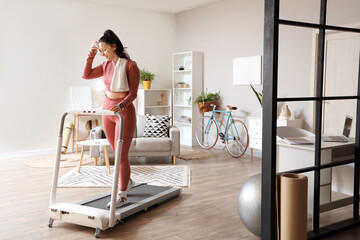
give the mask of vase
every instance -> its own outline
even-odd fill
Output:
[[[151,81],[143,81],[143,85],[145,90],[149,90],[151,87]]]
[[[279,117],[279,120],[289,120],[291,115],[291,113],[288,107],[288,105],[284,105],[286,106],[283,106]]]

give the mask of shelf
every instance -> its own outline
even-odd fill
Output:
[[[174,121],[174,124],[184,125],[189,126],[191,126],[191,123],[187,123],[183,122]]]
[[[191,88],[173,88],[176,90],[191,90]]]
[[[193,106],[189,105],[174,105],[174,107],[183,107],[190,108]]]
[[[153,89],[145,89],[139,88],[139,90],[142,89],[140,90],[151,91],[171,91],[171,89],[155,89],[157,88]]]
[[[172,93],[173,93],[172,89],[168,89],[160,87],[159,88],[145,89],[139,89],[138,92],[136,102],[136,113],[139,115],[153,114],[154,115],[165,115],[172,116]],[[164,99],[161,97],[164,96]]]
[[[190,146],[194,146],[198,145],[196,138],[195,129],[193,126],[194,119],[198,119],[202,116],[197,110],[197,106],[193,106],[192,102],[196,97],[200,95],[203,90],[203,52],[188,51],[186,52],[173,53],[172,60],[172,85],[173,89],[172,94],[173,99],[172,100],[173,124],[177,126],[180,132],[180,144],[184,144]],[[180,66],[184,68],[183,70],[179,70]]]
[[[156,106],[145,106],[145,108],[168,108],[171,106],[167,105],[158,105],[160,106],[154,105]]]
[[[173,53],[174,56],[181,55],[192,55],[192,51],[189,51],[185,52]]]

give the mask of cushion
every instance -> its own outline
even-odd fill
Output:
[[[162,152],[166,151],[170,152],[172,147],[172,143],[170,138],[164,138],[152,137],[154,138],[148,137],[142,137],[140,138],[136,138],[136,142],[134,147],[133,145],[133,151],[140,152]]]
[[[146,117],[146,122],[143,137],[168,137],[168,128],[170,124],[170,117],[166,115],[151,115],[147,114]]]

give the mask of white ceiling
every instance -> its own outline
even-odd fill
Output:
[[[177,13],[191,9],[206,5],[221,0],[91,0],[101,3],[107,3],[123,5],[140,9],[150,10],[171,13]]]

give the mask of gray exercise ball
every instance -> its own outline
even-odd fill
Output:
[[[241,220],[245,226],[249,231],[257,236],[261,237],[261,173],[252,176],[243,184],[239,192],[237,205],[238,207],[238,213]]]

